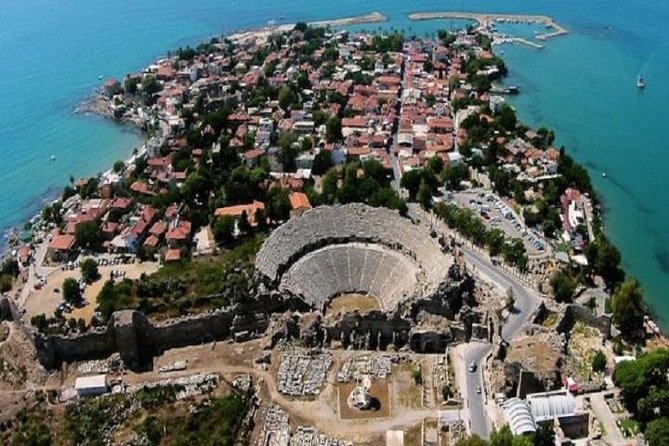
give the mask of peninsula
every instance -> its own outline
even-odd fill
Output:
[[[643,432],[651,446],[659,445],[669,421],[665,395],[669,394],[669,351],[659,329],[646,314],[639,285],[620,268],[620,255],[603,232],[598,199],[586,170],[574,162],[549,129],[524,126],[498,87],[508,68],[493,50],[494,34],[486,27],[408,39],[400,33],[353,33],[301,22],[289,27],[269,27],[176,49],[138,72],[104,82],[93,109],[143,129],[148,142],[128,160],[120,160],[104,175],[70,180],[62,195],[29,224],[34,239],[18,248],[2,263],[0,313],[0,444],[250,444],[262,446],[337,446],[359,444],[543,445],[595,442],[626,444]]]

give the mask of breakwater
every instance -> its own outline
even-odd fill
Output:
[[[426,12],[424,13],[413,13],[409,15],[410,20],[417,21],[444,19],[460,19],[476,21],[481,26],[488,27],[495,22],[520,23],[541,24],[555,31],[537,35],[537,39],[544,40],[566,34],[568,33],[567,29],[559,24],[550,16],[542,15],[530,15],[508,14],[459,12]]]

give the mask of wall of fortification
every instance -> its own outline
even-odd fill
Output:
[[[606,338],[610,338],[611,334],[611,318],[607,315],[595,316],[590,310],[579,305],[572,304],[567,306],[561,318],[556,327],[556,331],[559,333],[568,333],[576,322],[578,321],[597,329]]]

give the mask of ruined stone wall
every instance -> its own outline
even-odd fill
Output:
[[[232,324],[235,313],[234,309],[226,309],[195,317],[177,320],[161,324],[151,325],[149,329],[141,335],[148,334],[148,337],[140,336],[142,346],[153,352],[158,353],[171,348],[205,343],[230,337]]]
[[[276,293],[264,292],[245,303],[197,315],[184,317],[163,322],[152,322],[143,313],[132,310],[119,311],[114,313],[107,327],[97,329],[87,333],[76,335],[57,335],[45,336],[29,330],[30,337],[34,339],[40,362],[47,368],[58,368],[61,363],[107,357],[113,353],[118,352],[126,363],[132,367],[168,349],[226,339],[241,331],[249,331],[249,337],[262,333],[266,330],[271,313],[284,311],[294,305],[293,301],[284,299]],[[19,321],[21,326],[27,328]]]
[[[349,347],[363,349],[377,349],[384,350],[391,344],[398,348],[406,344],[411,326],[409,321],[402,319],[390,317],[379,312],[372,312],[365,315],[350,313],[344,315],[335,322],[324,327],[327,334],[328,343],[335,341],[340,341],[344,347]]]
[[[75,336],[54,335],[48,336],[44,336],[40,334],[36,334],[34,338],[38,359],[45,368],[50,369],[59,367],[62,362],[69,362],[81,360],[98,359],[106,357],[117,351],[113,329],[111,326],[104,329]]]
[[[600,331],[605,338],[610,338],[611,334],[611,317],[606,315],[596,316],[590,310],[579,305],[572,304],[567,306],[562,317],[555,328],[558,333],[568,333],[576,322],[579,321],[585,324],[593,327]]]
[[[63,362],[79,361],[106,357],[118,351],[126,363],[132,367],[168,349],[210,342],[229,338],[235,331],[234,319],[245,313],[238,307],[231,307],[204,314],[172,320],[164,323],[151,323],[142,312],[127,310],[114,313],[108,326],[89,333],[72,336],[58,335],[44,336],[39,334],[34,337],[40,362],[47,368],[56,368]],[[267,318],[262,316],[257,332],[264,332]]]

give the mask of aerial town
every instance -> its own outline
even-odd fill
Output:
[[[146,134],[146,144],[96,178],[72,178],[60,197],[26,225],[24,238],[4,261],[0,281],[4,293],[0,303],[0,444],[140,445],[205,444],[275,446],[398,445],[660,445],[669,430],[669,344],[646,311],[638,283],[623,272],[619,254],[602,230],[601,206],[585,169],[574,162],[547,128],[531,129],[520,122],[508,100],[518,89],[502,84],[507,68],[495,51],[494,20],[456,32],[441,31],[433,38],[349,31],[304,23],[242,32],[172,51],[142,71],[107,81],[83,110],[135,126]]]

